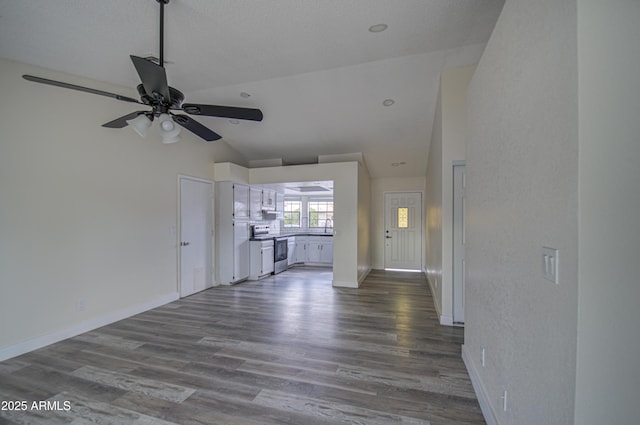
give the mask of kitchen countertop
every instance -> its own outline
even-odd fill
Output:
[[[329,237],[333,237],[333,233],[326,233],[302,232],[300,233],[292,233],[280,234],[279,237],[283,237],[302,236],[316,236]]]

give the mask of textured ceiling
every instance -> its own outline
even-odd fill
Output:
[[[173,0],[166,6],[165,53],[169,83],[185,93],[187,101],[262,108],[265,118],[262,123],[242,122],[238,125],[219,118],[197,117],[204,124],[223,135],[225,141],[248,159],[282,158],[287,163],[310,162],[319,155],[361,152],[373,177],[424,175],[441,70],[476,63],[497,19],[504,0]],[[154,0],[0,0],[0,57],[15,60],[131,88],[140,83],[128,55],[158,55],[158,34],[159,4]],[[371,34],[369,26],[380,23],[388,24],[387,31]],[[396,100],[392,107],[383,107],[382,101],[388,98]],[[390,165],[395,162],[407,162],[398,168]],[[123,115],[132,107],[123,103]],[[240,96],[241,91],[252,95],[246,99]]]

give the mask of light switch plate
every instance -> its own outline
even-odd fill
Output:
[[[558,284],[558,262],[559,258],[557,249],[546,247],[542,247],[542,269],[544,278],[554,283]]]

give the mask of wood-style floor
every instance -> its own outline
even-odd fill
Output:
[[[230,287],[217,287],[96,330],[0,363],[0,401],[28,401],[28,411],[0,411],[0,423],[17,424],[263,424],[485,424],[461,357],[462,329],[439,326],[426,280],[419,274],[373,270],[359,289],[332,288],[330,269],[292,269],[257,282],[246,282]],[[32,409],[34,401],[50,401],[39,410]]]

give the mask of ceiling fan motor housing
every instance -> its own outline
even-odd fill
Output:
[[[170,97],[168,101],[158,94],[154,93],[157,96],[151,96],[146,93],[143,84],[138,84],[137,90],[143,103],[152,107],[153,107],[155,116],[161,113],[166,113],[171,109],[181,109],[181,106],[184,99],[184,94],[180,91],[172,87],[168,86]]]

